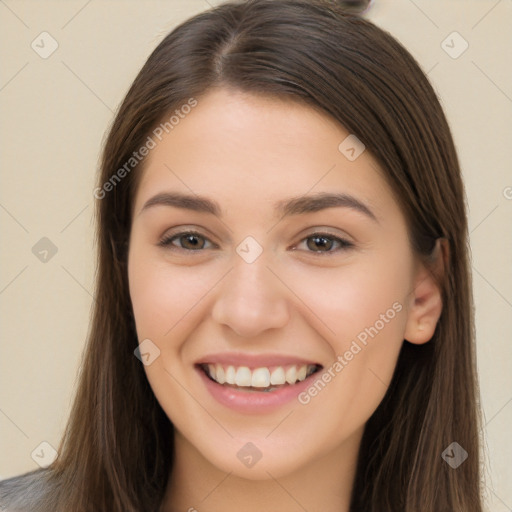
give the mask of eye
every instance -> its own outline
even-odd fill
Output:
[[[169,248],[173,250],[182,250],[191,252],[211,248],[216,248],[217,246],[199,232],[193,231],[187,231],[166,235],[157,245]],[[307,252],[312,252],[316,254],[327,253],[334,253],[354,247],[354,244],[345,239],[326,233],[314,233],[302,240],[295,248],[306,242]]]
[[[213,247],[217,247],[205,237],[199,233],[194,231],[185,231],[187,232],[182,232],[165,236],[158,244],[159,246],[168,247],[173,250],[175,249],[179,250],[194,251],[198,251],[206,248],[207,243],[210,243]]]
[[[326,233],[314,233],[300,241],[302,242],[295,247],[298,247],[305,242],[308,250],[307,252],[313,252],[317,254],[324,253],[334,253],[354,247],[354,244],[345,239]]]

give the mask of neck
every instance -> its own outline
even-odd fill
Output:
[[[247,512],[259,512],[263,510],[280,510],[280,512],[296,512],[300,510],[321,510],[325,512],[349,512],[351,492],[354,482],[357,459],[362,433],[362,428],[340,446],[334,448],[328,453],[286,475],[274,479],[270,472],[267,480],[249,480],[238,476],[232,472],[226,473],[210,463],[179,433],[175,433],[175,446],[174,463],[160,512],[229,512],[243,510]]]

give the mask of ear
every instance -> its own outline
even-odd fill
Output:
[[[407,321],[404,335],[404,339],[414,344],[423,344],[429,341],[433,336],[442,311],[442,295],[439,283],[443,279],[445,271],[448,267],[449,249],[447,240],[439,237],[427,263],[419,263],[417,269],[414,281],[414,289],[411,295],[409,304]]]

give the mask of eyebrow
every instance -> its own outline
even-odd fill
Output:
[[[365,215],[375,222],[378,222],[377,217],[367,205],[355,197],[348,194],[340,193],[319,193],[314,195],[294,197],[279,201],[273,205],[276,212],[281,218],[289,216],[306,214],[320,211],[328,208],[339,207],[349,208]],[[154,206],[165,206],[176,207],[193,211],[212,214],[218,217],[222,217],[222,212],[218,203],[208,198],[202,196],[185,194],[176,192],[162,192],[148,199],[143,206],[140,213]]]

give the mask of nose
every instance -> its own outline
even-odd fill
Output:
[[[266,260],[262,257],[249,264],[235,254],[235,263],[233,268],[221,282],[212,311],[212,318],[219,324],[227,326],[241,337],[255,337],[269,329],[284,327],[288,322],[290,317],[288,300],[286,294],[287,289],[276,276],[276,272],[269,269]]]

